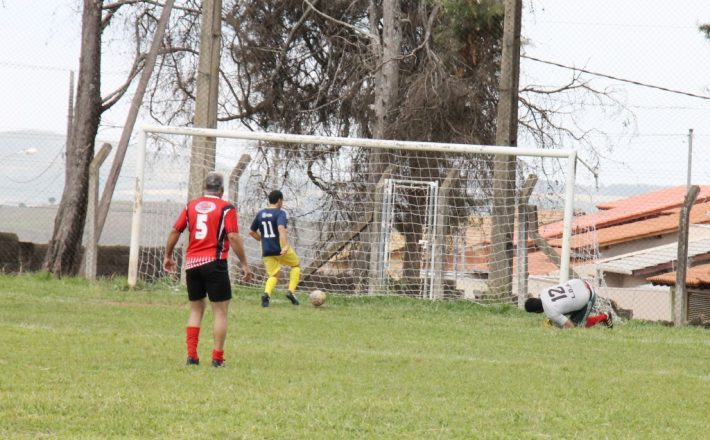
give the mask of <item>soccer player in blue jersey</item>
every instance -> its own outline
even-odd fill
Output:
[[[293,305],[300,305],[294,293],[300,280],[300,263],[299,258],[293,248],[289,245],[287,227],[288,220],[286,212],[281,209],[283,205],[283,195],[281,191],[275,190],[268,194],[269,206],[258,212],[250,228],[250,235],[256,240],[261,242],[263,259],[266,272],[268,276],[262,297],[262,307],[268,307],[272,293],[278,282],[278,275],[282,265],[291,267],[287,296]]]

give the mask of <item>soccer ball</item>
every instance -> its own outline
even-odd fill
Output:
[[[326,299],[326,293],[320,290],[313,290],[309,295],[309,299],[312,305],[316,307],[320,306],[324,303]]]

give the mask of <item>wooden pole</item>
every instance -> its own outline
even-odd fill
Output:
[[[680,325],[685,324],[687,320],[687,304],[686,279],[688,250],[689,228],[689,217],[691,209],[699,193],[699,186],[694,185],[689,187],[683,206],[681,209],[679,223],[678,246],[676,281],[674,300],[674,325]]]
[[[449,199],[451,190],[455,183],[460,171],[454,168],[448,172],[439,190],[437,208],[437,218],[435,234],[436,239],[436,243],[432,250],[434,253],[434,267],[432,268],[434,273],[433,286],[432,290],[435,298],[443,298],[445,291],[446,251],[447,246],[446,239],[448,235],[450,218],[449,211]]]
[[[100,238],[110,206],[111,201],[123,163],[130,139],[143,99],[146,90],[155,65],[156,60],[175,0],[166,0],[155,33],[150,50],[146,57],[144,66],[124,125],[112,166],[106,182],[100,204],[98,208],[97,225],[97,239]]]
[[[527,298],[528,294],[528,254],[527,250],[528,232],[527,207],[531,193],[536,184],[538,179],[536,175],[531,174],[527,178],[523,185],[518,201],[518,233],[517,256],[517,287],[518,307],[522,309]]]
[[[99,196],[99,176],[100,168],[113,147],[109,143],[104,143],[99,151],[95,156],[90,165],[89,178],[88,201],[86,223],[87,243],[85,247],[84,262],[85,277],[90,281],[95,281],[97,273],[98,242],[97,225],[97,208]]]
[[[370,250],[369,269],[368,292],[370,295],[383,293],[386,286],[386,274],[383,276],[384,252],[384,243],[381,242],[383,229],[382,228],[382,212],[384,200],[384,192],[386,180],[392,177],[393,166],[389,165],[380,176],[379,180],[374,187],[372,219],[370,234]]]
[[[516,163],[515,156],[496,156],[494,160],[493,202],[491,240],[491,259],[488,290],[494,296],[503,297],[512,292],[512,281],[513,241],[515,191],[515,173]],[[501,66],[500,93],[497,112],[496,144],[502,146],[517,146],[518,98],[521,18],[522,12],[522,0],[505,0],[505,16]]]
[[[538,220],[537,205],[529,205],[526,207],[528,224],[527,228],[529,236],[533,239],[535,246],[543,252],[547,258],[561,270],[561,258],[555,251],[539,233],[538,228]],[[570,267],[567,275],[567,279],[572,278],[582,278]]]
[[[228,184],[229,182],[229,199],[237,211],[239,211],[239,207],[238,203],[239,199],[239,180],[244,171],[251,160],[251,156],[248,154],[243,154],[240,158],[230,174]],[[240,274],[239,270],[229,270],[230,279],[232,284],[236,284],[240,283]],[[229,267],[236,266],[238,263],[238,259],[234,253],[230,251],[229,256]]]
[[[202,24],[200,40],[200,51],[196,91],[195,113],[193,123],[194,127],[211,128],[217,128],[217,117],[219,73],[221,42],[221,22],[222,0],[203,0],[202,5]],[[191,150],[190,171],[188,190],[188,201],[201,195],[206,174],[215,168],[216,143],[215,138],[205,137],[194,137]]]

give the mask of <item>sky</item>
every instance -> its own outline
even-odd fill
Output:
[[[565,65],[657,86],[710,97],[710,43],[697,29],[699,24],[710,22],[710,2],[703,0],[681,0],[674,2],[659,0],[578,0],[573,2],[562,0],[542,0],[524,13],[522,34],[530,40],[522,52],[529,56]],[[693,183],[710,183],[710,176],[703,168],[710,158],[707,152],[710,148],[710,100],[690,97],[588,75],[583,75],[595,88],[612,90],[634,115],[630,121],[611,114],[601,114],[601,108],[590,104],[582,110],[588,127],[598,128],[611,136],[608,141],[597,133],[595,139],[601,147],[611,141],[615,150],[602,165],[600,178],[603,182],[685,184],[687,179],[688,130],[693,129]],[[521,83],[558,83],[569,77],[572,71],[524,59],[521,63]],[[580,170],[579,175],[583,179],[590,174]]]
[[[523,54],[547,61],[643,83],[710,97],[710,44],[697,29],[699,24],[710,22],[710,0],[574,0],[524,0],[523,36],[525,40]],[[710,160],[710,101],[585,74],[581,77],[598,89],[609,90],[633,115],[632,119],[591,101],[575,110],[575,116],[584,130],[595,129],[589,135],[604,157],[600,165],[599,180],[602,185],[655,183],[667,185],[683,184],[687,181],[688,129],[694,129],[692,183],[710,183],[710,170],[703,169]],[[0,131],[30,129],[65,133],[70,70],[78,69],[81,1],[77,0],[0,0]],[[573,75],[571,70],[523,58],[521,62],[521,86],[533,85],[551,87],[564,83]],[[104,53],[104,75],[102,87],[105,94],[121,83],[127,66],[113,44]],[[120,134],[116,128],[125,120],[126,106],[119,106],[104,117],[100,137],[116,140]],[[593,183],[592,174],[580,167],[577,178],[582,182]],[[520,139],[519,146],[532,147],[530,139]],[[569,148],[580,149],[580,145],[570,141]]]

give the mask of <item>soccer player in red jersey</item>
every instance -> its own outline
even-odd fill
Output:
[[[214,347],[212,354],[212,366],[219,367],[224,366],[224,343],[226,338],[229,302],[232,296],[228,271],[227,258],[230,246],[239,258],[243,275],[242,280],[248,283],[252,275],[238,230],[236,209],[233,205],[221,198],[224,191],[223,176],[216,172],[210,172],[205,179],[203,196],[190,201],[180,214],[168,236],[163,265],[166,272],[174,272],[177,267],[172,255],[181,234],[187,227],[189,234],[189,241],[185,258],[186,280],[190,309],[186,330],[187,352],[187,365],[199,365],[198,347],[200,328],[206,306],[206,296],[211,301],[214,317],[213,329]]]

